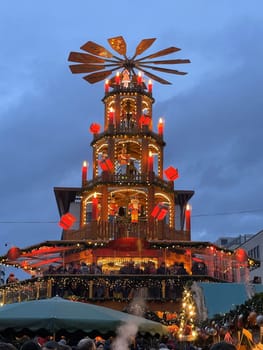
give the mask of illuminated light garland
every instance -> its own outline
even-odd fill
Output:
[[[183,292],[182,301],[182,309],[179,318],[180,321],[177,336],[180,342],[181,341],[193,341],[197,338],[197,333],[195,325],[196,307],[191,294],[190,290],[186,287]]]

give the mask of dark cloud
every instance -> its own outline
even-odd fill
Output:
[[[166,139],[173,141],[167,148],[168,160],[174,162],[181,170],[181,176],[177,186],[192,187],[197,191],[193,200],[193,233],[196,238],[204,236],[210,239],[219,235],[257,232],[262,226],[261,218],[263,210],[263,205],[260,193],[263,183],[260,175],[263,169],[263,163],[261,152],[263,145],[261,134],[263,127],[263,121],[261,117],[263,104],[261,96],[263,76],[263,72],[260,68],[263,56],[263,47],[258,44],[263,33],[263,28],[254,21],[246,22],[246,28],[239,22],[226,28],[214,38],[207,44],[204,55],[213,58],[220,57],[221,61],[215,65],[215,70],[200,79],[200,83],[191,90],[183,93],[176,97],[158,105],[158,111],[164,110],[167,117]],[[225,55],[221,53],[222,45],[217,45],[223,42]],[[191,62],[194,67],[196,62]],[[173,128],[169,127],[172,122]]]

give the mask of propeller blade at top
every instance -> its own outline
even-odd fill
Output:
[[[72,52],[69,54],[68,61],[74,62],[85,63],[104,63],[105,61],[106,60],[89,54],[84,53]]]
[[[148,38],[150,39],[145,39],[141,40],[141,42],[137,45],[136,50],[134,56],[135,57],[141,54],[146,50],[153,44],[156,39],[157,38]]]
[[[73,74],[80,73],[86,73],[93,72],[105,69],[106,66],[105,65],[101,65],[85,64],[77,64],[75,65],[71,65],[69,66],[71,71]]]
[[[144,57],[137,60],[140,61],[146,59],[151,59],[153,58],[162,56],[170,54],[181,50],[182,49],[174,47],[170,47],[159,51],[155,53]]]
[[[147,71],[144,69],[140,68],[140,70],[144,72],[146,76],[147,75],[150,78],[154,80],[159,82],[159,83],[167,85],[171,85],[172,84],[168,81]]]
[[[170,60],[166,60],[150,61],[143,61],[143,64],[183,64],[190,63],[192,62],[188,59],[172,59]]]
[[[126,43],[123,37],[122,36],[118,36],[118,37],[109,38],[108,41],[113,50],[114,50],[121,55],[126,56],[126,54],[127,48]]]
[[[112,70],[108,70],[106,71],[101,72],[97,72],[84,76],[83,79],[84,79],[90,83],[93,84],[100,81],[106,79],[111,73],[112,75]]]
[[[147,65],[141,64],[140,67],[144,67],[149,68],[153,70],[159,71],[167,73],[175,74],[180,75],[184,75],[188,74],[186,72],[182,72],[177,70],[165,68],[159,67],[153,67],[149,65]]]
[[[109,58],[111,58],[113,57],[112,53],[107,50],[107,49],[100,45],[94,42],[90,41],[87,42],[87,43],[82,46],[81,45],[81,49],[88,52],[93,54],[97,56]]]

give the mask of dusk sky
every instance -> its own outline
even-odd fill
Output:
[[[22,248],[47,240],[59,240],[61,236],[58,212],[53,187],[77,187],[81,185],[81,168],[83,160],[91,161],[91,135],[89,131],[90,124],[95,121],[103,123],[103,82],[91,86],[79,75],[73,75],[68,68],[68,56],[71,51],[81,51],[80,47],[90,39],[110,49],[107,38],[123,35],[128,45],[128,51],[131,56],[142,38],[158,38],[146,54],[172,46],[182,48],[179,52],[166,58],[189,58],[192,64],[171,67],[189,72],[186,76],[161,75],[173,83],[169,86],[154,83],[153,94],[155,101],[153,115],[156,125],[160,116],[165,119],[165,166],[171,165],[179,169],[180,178],[174,183],[177,189],[194,190],[196,195],[191,199],[192,211],[192,240],[215,242],[218,237],[255,233],[263,229],[263,134],[263,4],[262,0],[243,1],[209,0],[126,1],[8,0],[0,3],[0,122],[1,162],[0,183],[1,187],[0,208],[1,255],[6,253],[11,244]]]

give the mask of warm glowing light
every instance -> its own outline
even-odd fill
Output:
[[[151,93],[152,93],[152,88],[153,84],[152,86],[152,80],[149,80],[148,83],[148,92]]]
[[[82,170],[82,182],[86,181],[87,179],[88,167],[88,163],[87,161],[83,161]]]
[[[185,216],[185,230],[190,232],[191,228],[191,209],[192,209],[190,204],[188,204],[186,205]]]
[[[186,210],[190,210],[191,212],[192,208],[191,205],[188,203],[187,202],[186,209]]]
[[[161,136],[163,136],[164,126],[164,122],[162,118],[159,118],[158,127],[158,134]]]
[[[114,110],[111,106],[110,108],[109,113],[109,123],[112,124],[113,124],[114,118]]]
[[[142,83],[142,75],[140,71],[137,76],[137,81],[138,85],[141,85]]]
[[[148,172],[153,172],[153,155],[151,151],[149,151],[148,162]]]
[[[104,85],[104,89],[105,93],[108,93],[109,91],[109,80],[106,80]]]
[[[93,197],[92,200],[92,218],[93,220],[97,220],[98,218],[98,202],[97,193],[95,192]]]
[[[115,78],[115,83],[118,85],[120,85],[120,74],[121,73],[117,72]]]

